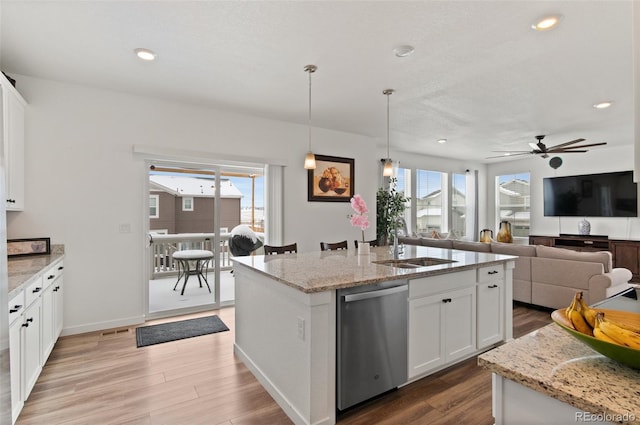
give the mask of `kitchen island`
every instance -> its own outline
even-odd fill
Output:
[[[388,246],[372,248],[369,255],[360,255],[354,250],[316,252],[267,256],[233,257],[236,288],[236,339],[233,349],[295,424],[334,424],[336,420],[336,327],[337,290],[383,282],[403,280],[408,281],[408,360],[407,383],[419,379],[512,338],[512,272],[515,256],[414,246],[406,246],[401,259],[438,259],[444,261],[433,265],[383,264],[393,259]]]
[[[640,424],[640,372],[616,362],[596,352],[553,323],[479,356],[477,363],[493,372],[493,412],[496,425],[513,424],[555,424],[560,425],[584,422],[610,424],[614,423],[629,424]],[[640,306],[634,289],[625,293],[597,304],[603,308],[630,311],[640,313]]]

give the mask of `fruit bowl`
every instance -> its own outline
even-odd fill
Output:
[[[560,309],[552,312],[551,316],[553,321],[573,336],[599,353],[607,357],[620,363],[635,369],[640,369],[640,350],[635,349],[607,342],[585,334],[575,330],[565,315],[565,309]],[[596,309],[605,313],[605,316],[613,321],[622,322],[636,325],[640,325],[640,315],[632,313],[615,310],[603,309]]]

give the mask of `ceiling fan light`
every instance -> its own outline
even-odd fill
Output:
[[[439,139],[438,138],[437,143],[442,144],[446,143],[447,141],[447,139],[441,138],[443,139]]]
[[[562,15],[550,15],[542,18],[538,20],[532,25],[532,29],[539,31],[546,31],[556,27],[560,22],[562,18]]]
[[[383,176],[388,177],[394,176],[393,175],[393,167],[392,163],[390,159],[387,159],[385,162],[383,170]]]

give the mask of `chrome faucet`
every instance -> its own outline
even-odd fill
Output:
[[[403,217],[396,217],[393,222],[394,234],[393,253],[394,259],[398,259],[399,255],[398,238],[398,223],[401,223],[405,236],[409,235],[406,222]]]

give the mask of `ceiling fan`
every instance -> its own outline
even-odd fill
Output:
[[[547,147],[542,141],[545,137],[545,135],[536,135],[537,143],[528,143],[532,150],[528,151],[493,151],[496,152],[503,152],[502,155],[487,157],[486,159],[508,156],[513,156],[530,154],[539,155],[543,158],[547,158],[551,154],[578,153],[583,153],[589,151],[583,148],[604,145],[607,143],[605,142],[594,143],[582,145],[573,145],[585,141],[585,139],[580,138],[553,146]]]

